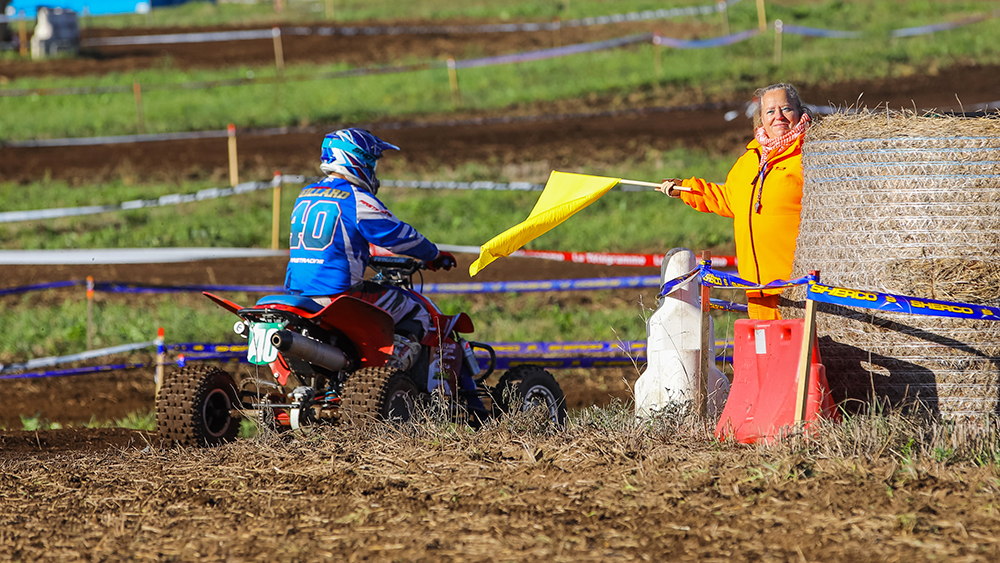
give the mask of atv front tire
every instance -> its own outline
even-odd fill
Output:
[[[561,426],[565,424],[566,414],[565,398],[560,386],[553,376],[541,367],[533,365],[520,365],[508,370],[500,379],[494,391],[494,403],[499,406],[501,411],[510,414],[537,409],[541,409],[552,423]]]

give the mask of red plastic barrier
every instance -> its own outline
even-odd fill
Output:
[[[742,443],[769,442],[789,433],[794,425],[797,387],[797,371],[804,329],[804,319],[762,321],[749,319],[735,321],[734,379],[729,396],[716,429],[716,437],[720,439],[732,438]],[[839,413],[830,393],[824,367],[820,362],[819,352],[814,340],[805,417],[806,429],[810,422],[823,418],[839,420]]]

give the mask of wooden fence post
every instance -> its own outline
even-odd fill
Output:
[[[141,85],[139,81],[134,81],[133,85],[133,89],[136,108],[137,124],[137,130],[140,135],[146,133],[144,121],[144,112],[142,96]]]
[[[811,370],[813,345],[816,334],[816,302],[808,297],[807,292],[804,321],[803,336],[797,372],[797,385],[795,415],[795,423],[804,422],[806,413]],[[809,271],[816,283],[820,282],[820,271]]]
[[[730,22],[728,14],[728,5],[725,0],[723,0],[718,3],[719,11],[722,12],[723,28],[723,35],[730,35]]]
[[[767,31],[765,9],[764,0],[757,0],[757,6],[759,29],[762,34]]]
[[[284,61],[280,26],[276,26],[272,28],[272,35],[273,39],[275,60],[277,72],[279,76],[283,74],[285,65]]]
[[[271,250],[279,250],[279,242],[281,219],[281,193],[282,177],[280,171],[275,171],[272,183],[273,191],[272,235],[271,240]]]
[[[653,39],[654,51],[654,71],[656,76],[662,76],[662,39],[659,31],[654,31]]]
[[[782,62],[782,47],[783,25],[782,20],[778,19],[775,22],[775,39],[774,62],[775,66],[780,66]]]
[[[234,187],[239,183],[237,154],[236,135],[235,124],[229,124],[227,128],[228,136],[229,173],[231,186]]]
[[[461,103],[461,97],[457,74],[456,62],[453,57],[448,57],[446,62],[448,70],[450,87],[453,98],[456,104]]]
[[[19,48],[19,52],[22,57],[28,55],[28,47],[29,49],[25,16],[25,12],[23,9],[18,11],[18,28]]]

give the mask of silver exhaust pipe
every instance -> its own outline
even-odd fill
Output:
[[[335,347],[287,330],[281,330],[272,335],[271,342],[278,350],[287,355],[304,360],[309,363],[323,367],[332,371],[341,371],[349,365],[350,361],[341,350]]]

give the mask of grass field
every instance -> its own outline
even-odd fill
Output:
[[[276,12],[273,2],[261,2],[253,4],[221,2],[194,2],[167,9],[157,9],[146,15],[116,15],[91,18],[87,25],[118,28],[228,24],[261,24],[308,21],[343,24],[359,23],[390,19],[396,20],[457,19],[493,19],[503,21],[549,21],[554,17],[569,19],[662,9],[666,3],[669,7],[699,6],[711,3],[707,0],[677,0],[667,3],[650,0],[513,0],[480,0],[476,2],[462,2],[455,0],[423,0],[419,2],[398,2],[390,0],[289,0],[281,12]]]
[[[555,17],[565,20],[679,7],[715,5],[711,0],[675,0],[664,2],[648,0],[480,0],[474,3],[459,0],[422,0],[418,2],[398,2],[390,0],[288,0],[282,13],[276,12],[271,1],[253,4],[218,2],[192,2],[169,8],[160,8],[144,15],[120,15],[95,17],[84,21],[85,26],[125,28],[231,24],[259,24],[313,20],[343,24],[392,20],[476,19],[507,21],[550,21]],[[921,25],[923,18],[937,18],[962,12],[993,9],[988,0],[955,0],[896,2],[892,0],[863,1],[859,0],[769,0],[765,3],[767,18],[821,22],[820,26],[838,29],[856,29],[875,20],[885,22],[884,29]],[[728,9],[731,25],[756,25],[757,9],[754,0],[741,0]],[[696,18],[705,21],[722,20],[720,13]]]
[[[985,2],[881,2],[831,2],[775,6],[769,14],[799,25],[866,31],[865,39],[829,39],[788,36],[784,39],[782,66],[776,67],[773,60],[774,39],[771,33],[728,47],[685,51],[667,50],[663,56],[662,73],[655,72],[653,46],[644,44],[622,49],[525,63],[461,70],[462,109],[488,110],[591,95],[683,99],[685,92],[698,91],[700,96],[728,100],[776,78],[797,83],[812,84],[853,79],[897,76],[974,61],[984,63],[1000,63],[1000,18],[953,30],[905,39],[888,39],[889,28],[948,21],[985,10]],[[459,108],[450,92],[445,68],[411,72],[316,81],[311,77],[347,68],[342,65],[296,65],[289,61],[286,83],[190,90],[154,91],[155,85],[222,79],[275,76],[273,67],[186,71],[163,68],[123,75],[71,78],[27,78],[9,81],[6,88],[45,88],[122,85],[130,87],[134,80],[146,85],[144,97],[145,127],[148,132],[219,129],[232,122],[241,127],[295,125],[317,122],[354,122],[449,112]],[[0,98],[0,139],[9,140],[135,133],[137,129],[133,96],[129,93]],[[732,16],[733,30],[756,27],[755,10],[750,10],[751,2],[740,3]],[[393,64],[418,62],[404,59]]]

